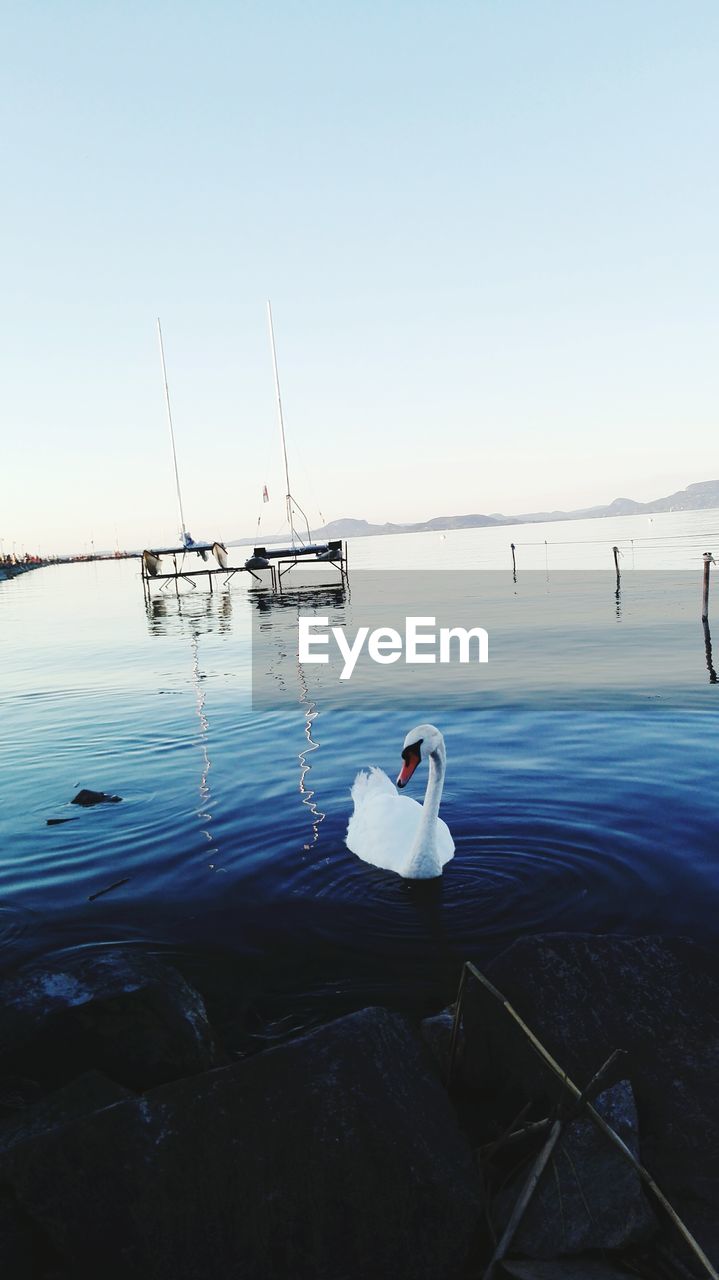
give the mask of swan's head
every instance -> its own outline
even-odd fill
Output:
[[[409,732],[405,739],[402,751],[403,766],[396,781],[397,787],[401,789],[407,784],[422,758],[433,753],[444,745],[443,735],[436,727],[430,724],[421,724]]]

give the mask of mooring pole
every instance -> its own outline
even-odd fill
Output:
[[[715,684],[719,682],[718,676],[713,664],[712,645],[708,620],[704,617],[702,621],[705,645],[705,654],[710,683]]]
[[[613,546],[613,552],[615,565],[617,584],[617,588],[621,587],[620,586],[620,579],[619,556],[620,554],[618,546]]]
[[[513,573],[516,574],[516,548],[513,542],[510,544],[511,548],[513,565]]]
[[[711,552],[705,552],[703,556],[704,565],[703,570],[702,616],[702,621],[706,621],[708,617],[709,591],[710,579],[710,565],[715,562]]]

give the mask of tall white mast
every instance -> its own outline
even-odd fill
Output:
[[[157,323],[162,371],[168,421],[171,443],[180,519],[183,544],[187,541],[187,533],[185,523],[177,462],[175,441],[168,384],[161,324],[158,316]]]
[[[268,299],[267,308],[270,340],[271,346],[276,397],[282,444],[286,484],[286,508],[291,534],[294,540],[294,532],[288,463],[284,422],[276,350],[271,303]]]

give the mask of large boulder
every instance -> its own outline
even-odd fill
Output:
[[[36,1275],[42,1274],[41,1268],[47,1254],[35,1234],[32,1224],[18,1207],[13,1196],[0,1186],[0,1245],[3,1275],[8,1280],[33,1280]]]
[[[426,1018],[422,1021],[420,1026],[421,1034],[436,1064],[438,1072],[443,1080],[447,1079],[454,1019],[453,1012],[448,1008],[439,1013]]]
[[[30,1076],[51,1088],[64,1083],[92,1067],[133,1089],[144,1089],[179,1077],[205,1071],[217,1063],[217,1054],[202,998],[173,967],[146,953],[131,950],[107,949],[65,954],[40,964],[28,965],[0,982],[0,1071]]]
[[[12,1113],[8,1108],[0,1121],[0,1159],[15,1147],[43,1134],[59,1128],[80,1116],[87,1115],[131,1096],[127,1090],[98,1073],[90,1072],[58,1091],[26,1105],[18,1105]],[[69,1275],[59,1262],[57,1254],[45,1232],[25,1212],[7,1187],[0,1186],[0,1253],[4,1280],[61,1280]]]
[[[719,985],[717,959],[689,940],[649,937],[636,939],[607,936],[560,934],[520,939],[483,970],[577,1084],[582,1088],[616,1047],[626,1051],[617,1069],[631,1081],[637,1104],[642,1161],[677,1207],[695,1200],[719,1212],[719,1094],[715,1088],[719,1072]],[[486,1088],[511,1073],[527,1095],[556,1095],[558,1086],[500,1004],[485,993],[476,981],[468,982],[461,1062],[462,1077]]]
[[[460,1269],[476,1224],[480,1200],[471,1153],[422,1044],[404,1018],[383,1010],[364,1010],[239,1063],[159,1088],[138,1099],[127,1100],[17,1146],[0,1158],[0,1181],[11,1187],[21,1208],[50,1240],[76,1280],[229,1280],[364,1280],[373,1275],[410,1280],[451,1280]]]
[[[82,1116],[89,1115],[101,1109],[133,1096],[127,1089],[98,1072],[92,1071],[80,1076],[64,1087],[39,1099],[31,1104],[18,1107],[12,1114],[3,1116],[0,1120],[0,1156],[18,1145],[63,1126]]]
[[[589,1119],[579,1117],[569,1125],[543,1175],[513,1239],[511,1252],[544,1259],[596,1249],[618,1250],[648,1239],[656,1229],[656,1221],[644,1197],[638,1175]],[[596,1109],[618,1134],[634,1156],[638,1158],[637,1117],[631,1086],[625,1081],[615,1085],[596,1100]],[[495,1223],[500,1231],[504,1229],[526,1180],[528,1169],[524,1167],[522,1173],[497,1199]]]

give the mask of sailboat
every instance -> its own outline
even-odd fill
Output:
[[[221,568],[228,568],[228,558],[225,546],[220,542],[196,541],[186,527],[180,483],[168,380],[161,323],[158,316],[157,326],[163,383],[173,462],[176,490],[180,520],[180,545],[143,550],[143,568],[146,575],[153,578],[159,576],[161,565],[161,556],[183,554],[190,552],[198,554],[203,561],[207,560],[208,551],[213,554]]]
[[[324,543],[313,542],[307,516],[291,492],[285,428],[271,302],[267,300],[267,313],[277,410],[281,439],[285,480],[285,498],[287,521],[290,533],[291,546],[256,547],[252,556],[245,561],[245,569],[254,570],[268,568],[271,559],[294,559],[300,557],[310,557],[321,562],[334,561],[342,562],[342,540],[334,540]],[[306,528],[307,542],[295,526],[295,512],[300,515]]]

